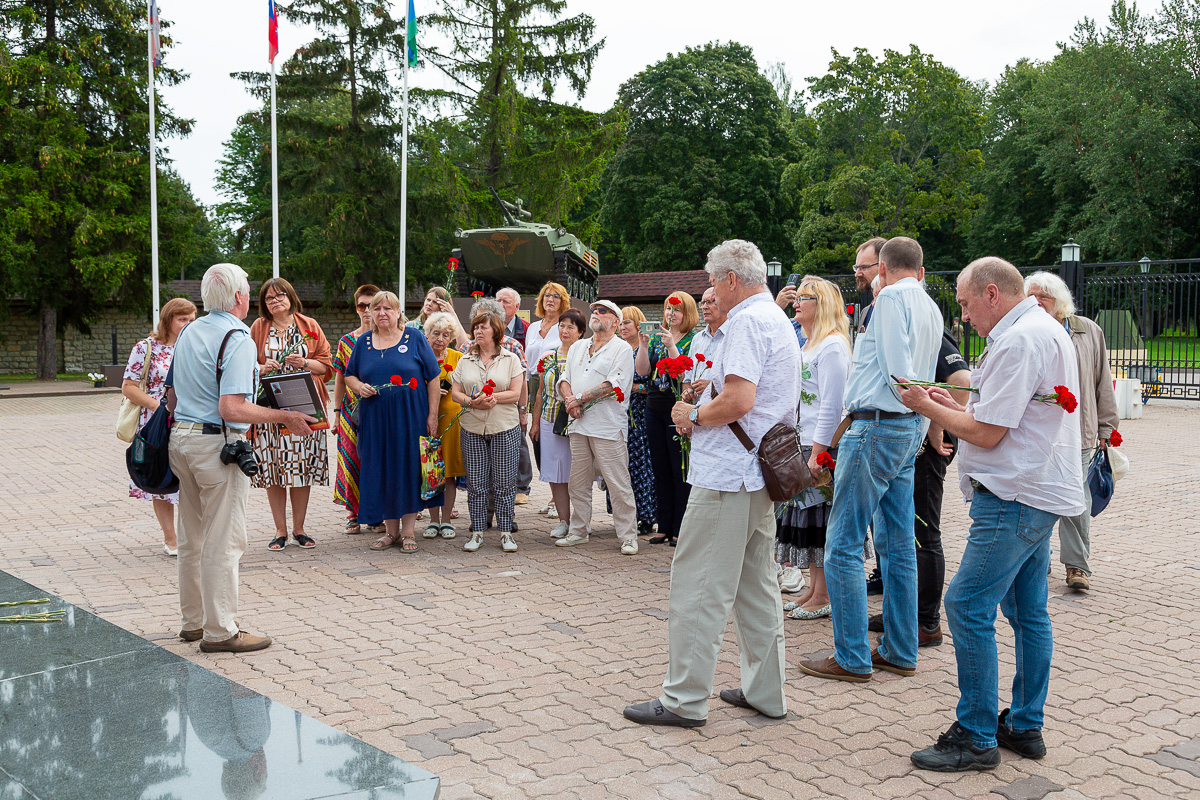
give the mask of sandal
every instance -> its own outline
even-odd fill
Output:
[[[352,535],[361,534],[361,529],[360,525],[356,518],[351,518],[346,521],[344,532],[347,534]]]
[[[440,527],[438,523],[431,522],[426,528],[423,533],[423,537],[427,539],[433,539],[439,537]]]
[[[413,554],[418,552],[417,541],[414,537],[401,537],[400,542],[400,546],[402,554]]]
[[[370,550],[379,551],[385,550],[393,546],[398,539],[386,533],[378,539],[371,543]]]
[[[287,534],[274,538],[268,545],[268,549],[272,551],[278,551],[283,550],[287,543]]]
[[[448,540],[456,538],[456,528],[451,524],[442,524],[440,527],[440,537]]]
[[[451,513],[451,519],[455,519],[459,518],[459,511],[457,510],[452,510]]]
[[[311,549],[316,547],[316,543],[314,539],[302,533],[293,533],[293,538],[297,545],[304,549]]]
[[[831,616],[831,604],[826,604],[818,608],[812,609],[797,608],[785,614],[788,619],[799,620],[812,620]]]

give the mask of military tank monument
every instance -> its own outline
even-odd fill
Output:
[[[571,296],[586,302],[597,300],[599,266],[597,253],[563,228],[529,221],[531,214],[519,199],[514,203],[502,200],[493,188],[492,192],[506,222],[500,227],[455,231],[459,245],[450,256],[457,260],[456,289],[459,296],[466,297],[476,290],[492,296],[501,288],[510,287],[525,295],[536,294],[546,282],[552,280],[565,286]]]

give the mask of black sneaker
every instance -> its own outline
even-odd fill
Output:
[[[881,595],[884,593],[882,577],[877,567],[866,580],[866,591],[867,595]]]
[[[947,732],[939,736],[936,744],[931,747],[912,753],[910,757],[913,764],[918,768],[941,772],[960,772],[972,770],[990,770],[998,766],[1001,760],[998,747],[984,748],[975,746],[969,733],[956,721]]]
[[[999,714],[997,732],[998,745],[1018,754],[1023,757],[1036,760],[1044,757],[1047,751],[1040,729],[1012,730],[1006,721],[1011,709],[1006,708]]]

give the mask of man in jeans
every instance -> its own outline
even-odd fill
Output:
[[[1061,325],[1039,308],[1034,298],[1025,296],[1021,275],[1013,265],[993,256],[972,262],[959,276],[957,294],[964,316],[988,341],[975,372],[977,390],[964,411],[943,389],[903,388],[904,404],[960,437],[960,486],[970,505],[971,527],[961,563],[945,599],[947,618],[954,639],[960,695],[956,722],[929,748],[911,754],[917,767],[944,772],[993,769],[1000,761],[997,744],[1028,758],[1040,759],[1046,752],[1041,733],[1053,645],[1046,598],[1051,534],[1060,515],[1080,514],[1084,508],[1079,452],[1080,432],[1076,418],[1051,400],[1060,385],[1079,393],[1078,365],[1070,337]],[[997,604],[1014,627],[1016,652],[1011,707],[998,715],[998,662],[995,628]]]
[[[876,299],[870,326],[855,339],[854,367],[847,384],[844,400],[851,424],[841,439],[824,563],[832,610],[835,654],[821,661],[801,661],[800,671],[821,678],[857,682],[869,681],[875,668],[903,675],[914,675],[917,657],[917,594],[913,491],[914,458],[925,431],[925,421],[903,405],[892,376],[929,381],[933,379],[943,327],[941,312],[919,283],[923,273],[921,245],[905,236],[888,240],[879,251],[879,279],[883,286]],[[868,523],[872,528],[884,586],[883,614],[886,631],[876,652],[870,648],[863,552]]]
[[[257,379],[256,351],[247,328],[241,321],[249,311],[250,295],[245,271],[233,264],[216,264],[205,272],[200,289],[207,315],[190,323],[178,337],[167,382],[167,401],[175,416],[169,444],[169,465],[179,481],[178,573],[182,628],[178,636],[186,641],[199,641],[203,652],[251,652],[269,647],[272,639],[247,633],[237,623],[239,561],[248,543],[245,513],[250,480],[235,463],[223,464],[219,455],[227,442],[242,442],[250,423],[276,422],[286,425],[294,435],[309,435],[315,418],[295,412],[268,409],[252,403]],[[231,331],[224,349],[220,382],[216,375],[222,343]]]
[[[766,289],[766,265],[757,247],[744,240],[729,240],[710,251],[706,267],[718,307],[728,315],[721,353],[710,375],[718,396],[704,391],[696,405],[678,401],[671,415],[679,434],[693,436],[688,475],[692,487],[682,523],[684,529],[672,563],[669,609],[669,661],[661,698],[625,707],[624,716],[638,724],[698,727],[706,723],[718,656],[731,611],[734,617],[741,662],[741,687],[720,690],[721,700],[777,719],[785,716],[783,615],[775,574],[774,552],[775,510],[756,458],[742,445],[729,423],[738,423],[751,442],[759,442],[777,422],[795,427],[801,380],[797,370],[782,367],[799,363],[800,353],[788,319]]]
[[[572,517],[568,535],[555,541],[556,546],[568,547],[588,542],[592,510],[591,492],[597,470],[608,487],[613,509],[613,519],[622,555],[637,555],[636,510],[628,467],[627,433],[628,427],[628,402],[634,375],[634,356],[631,347],[615,333],[622,317],[619,307],[609,300],[592,302],[589,326],[594,336],[572,345],[559,387],[568,413],[572,420],[568,432],[571,450],[571,468],[568,485],[572,511]],[[618,388],[624,397],[620,401],[611,393]]]

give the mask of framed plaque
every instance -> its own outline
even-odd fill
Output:
[[[262,404],[270,408],[300,412],[315,418],[319,421],[309,427],[315,430],[327,430],[330,426],[312,374],[306,370],[299,372],[274,374],[259,378],[262,389]]]

